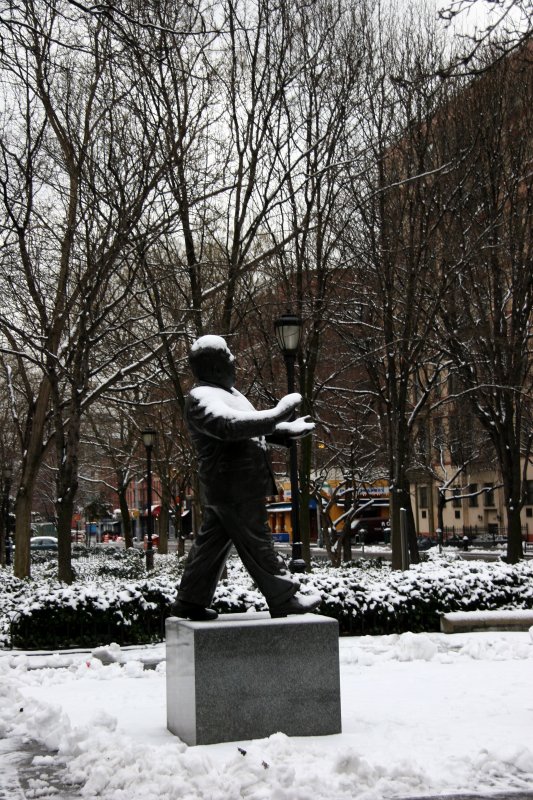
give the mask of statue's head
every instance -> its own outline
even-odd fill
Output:
[[[193,343],[189,355],[189,362],[196,380],[213,384],[228,390],[234,386],[235,380],[235,360],[225,341],[222,337],[214,335],[207,335],[199,338]]]

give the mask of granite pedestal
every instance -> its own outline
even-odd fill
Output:
[[[172,617],[166,620],[167,728],[189,745],[194,745],[263,738],[279,731],[291,736],[313,736],[341,733],[338,628],[337,620],[312,614],[276,619],[259,614],[220,615],[214,622],[195,622]]]

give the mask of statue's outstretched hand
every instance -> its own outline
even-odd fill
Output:
[[[282,422],[276,425],[276,432],[288,434],[291,439],[303,438],[304,437],[310,435],[315,427],[315,424],[310,416],[305,416],[289,422]]]
[[[296,408],[302,403],[302,396],[298,393],[291,393],[282,398],[278,403],[274,410],[274,416],[277,422],[282,422],[290,418],[295,408]]]

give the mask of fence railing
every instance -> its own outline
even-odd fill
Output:
[[[496,527],[468,526],[451,526],[443,528],[443,541],[445,542],[451,539],[462,539],[465,535],[471,540],[478,540],[485,543],[489,543],[498,544],[507,540],[508,531],[507,527],[501,526]],[[526,526],[521,527],[523,541],[527,539],[528,530]]]

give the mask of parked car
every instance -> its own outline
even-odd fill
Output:
[[[43,550],[56,551],[58,550],[58,541],[56,537],[48,536],[39,536],[33,537],[30,541],[30,550],[43,551]]]
[[[466,536],[452,536],[448,539],[444,539],[443,543],[444,547],[460,547],[463,551],[465,548],[465,538],[468,546],[470,543],[470,539]]]
[[[389,503],[385,501],[375,501],[372,505],[366,504],[361,512],[361,516],[357,515],[352,522],[351,529],[351,533],[355,540],[368,544],[373,544],[390,541],[389,514]]]
[[[436,546],[436,542],[427,536],[421,536],[417,538],[418,547],[419,551],[424,551]]]
[[[502,546],[506,545],[507,541],[506,537],[498,536],[479,536],[471,540],[472,546],[476,548],[483,549]]]

